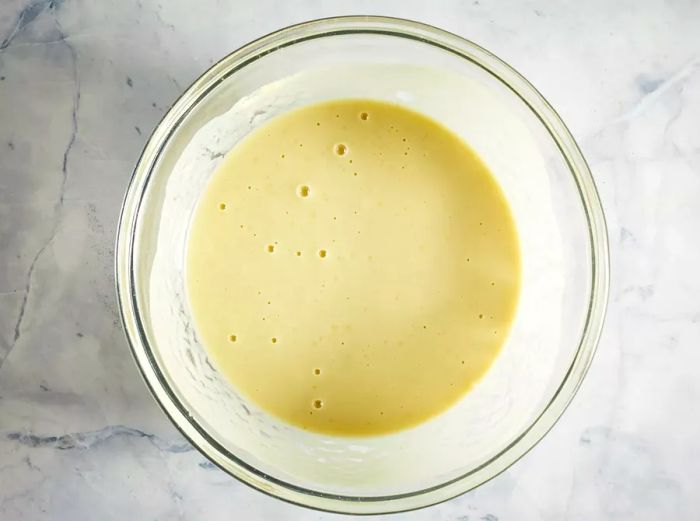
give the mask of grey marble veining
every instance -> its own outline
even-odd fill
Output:
[[[470,38],[504,58],[529,78],[558,110],[581,145],[598,183],[610,227],[612,274],[610,310],[596,360],[573,405],[543,442],[513,467],[479,489],[437,507],[405,515],[404,519],[464,521],[699,519],[700,419],[695,410],[700,400],[700,123],[700,3],[690,0],[594,2],[443,2],[436,6],[423,2],[201,2],[134,0],[107,3],[72,0],[5,0],[0,7],[0,520],[151,519],[329,519],[339,517],[293,507],[249,489],[215,468],[183,440],[153,402],[130,357],[119,323],[113,284],[113,242],[120,203],[133,167],[152,128],[184,88],[215,60],[247,41],[294,22],[337,14],[385,14],[422,20]]]

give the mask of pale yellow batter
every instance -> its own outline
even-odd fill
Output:
[[[201,197],[189,231],[187,274],[189,299],[199,337],[220,370],[238,390],[268,412],[303,429],[342,435],[375,435],[413,426],[445,410],[472,388],[497,356],[513,317],[519,293],[520,275],[519,249],[514,223],[506,200],[487,168],[464,142],[437,122],[397,105],[369,100],[338,100],[301,108],[276,118],[248,136],[230,152]]]

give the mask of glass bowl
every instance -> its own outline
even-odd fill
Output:
[[[601,331],[608,291],[608,246],[602,208],[587,164],[564,123],[533,86],[504,62],[473,43],[433,27],[405,20],[365,16],[324,19],[293,26],[261,38],[230,54],[205,72],[175,103],[152,134],[137,165],[122,207],[116,250],[116,282],[122,318],[132,352],[150,390],[177,428],[211,461],[246,484],[281,499],[317,509],[349,513],[379,513],[414,509],[452,498],[496,476],[528,451],[554,424],[576,392],[591,361]],[[184,284],[185,248],[189,223],[200,193],[225,154],[244,136],[273,117],[299,106],[328,99],[360,97],[392,101],[429,115],[463,137],[489,166],[509,201],[516,221],[522,249],[522,292],[513,327],[495,363],[474,389],[446,412],[415,428],[384,436],[348,438],[305,432],[271,417],[233,388],[210,362],[193,326]]]

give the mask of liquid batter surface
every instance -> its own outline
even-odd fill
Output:
[[[391,432],[421,423],[453,405],[482,377],[497,356],[513,317],[519,293],[520,264],[517,234],[507,202],[487,168],[463,141],[435,121],[397,105],[369,100],[338,100],[301,108],[276,118],[250,134],[229,153],[208,184],[195,212],[188,237],[187,285],[198,336],[219,369],[242,394],[273,415],[303,429],[338,435],[371,435]]]

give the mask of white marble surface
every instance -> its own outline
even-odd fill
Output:
[[[113,281],[113,243],[120,202],[134,164],[151,129],[178,94],[213,61],[251,39],[294,22],[337,14],[385,14],[423,20],[474,40],[513,64],[545,94],[569,125],[591,165],[602,196],[610,229],[612,268],[611,306],[601,345],[586,382],[571,407],[544,441],[511,469],[480,488],[446,504],[402,516],[408,520],[491,521],[495,520],[700,520],[700,416],[696,411],[700,398],[700,14],[697,0],[557,2],[442,1],[437,7],[418,1],[375,2],[267,1],[252,2],[127,0],[118,2],[90,2],[82,0],[2,0],[0,12],[0,520],[153,519],[325,520],[339,517],[290,506],[245,487],[213,467],[180,437],[151,399],[128,352],[117,315]]]

